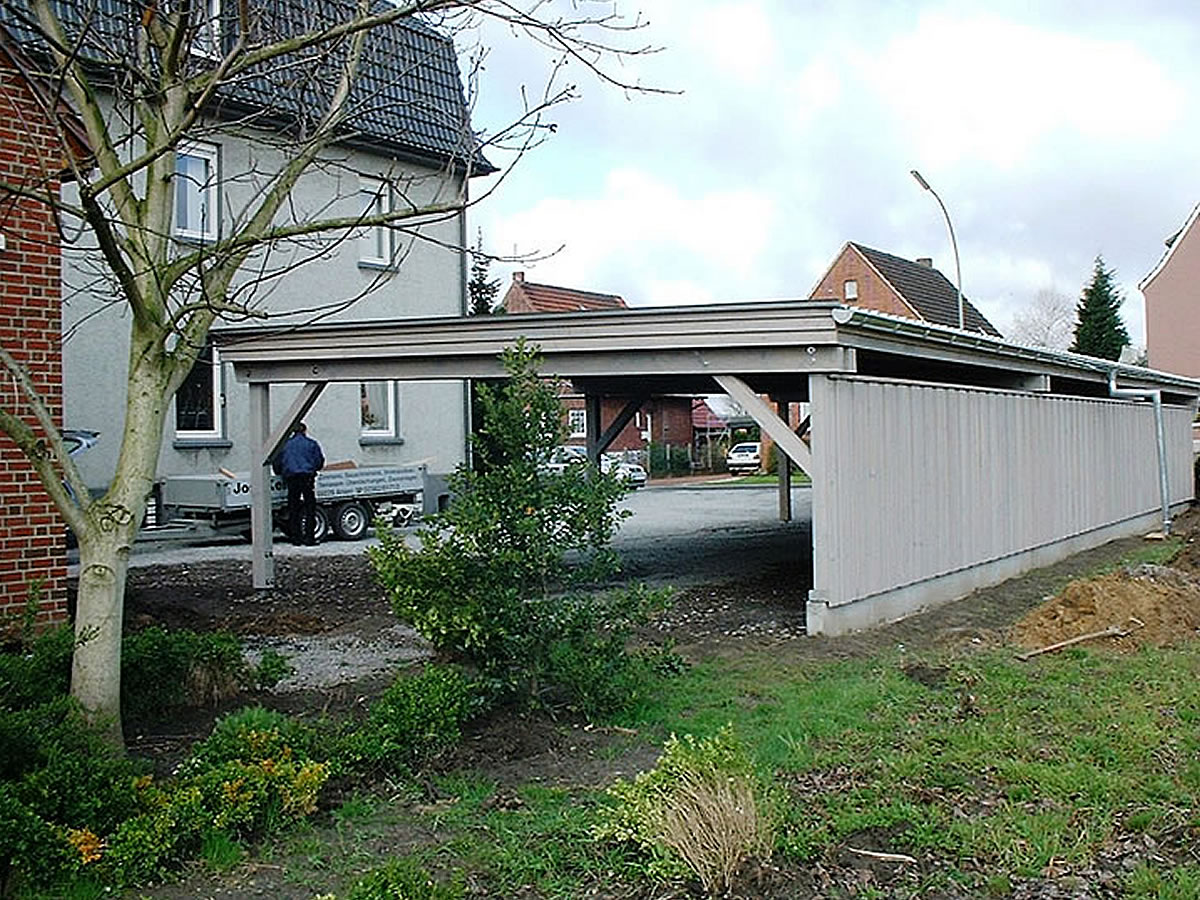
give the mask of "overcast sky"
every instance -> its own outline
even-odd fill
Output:
[[[1003,331],[1041,289],[1054,289],[1076,299],[1099,253],[1115,271],[1125,296],[1124,317],[1136,345],[1144,343],[1143,299],[1137,288],[1200,197],[1200,12],[1194,0],[1101,0],[1082,6],[1074,2],[920,2],[916,0],[648,0],[618,7],[631,18],[639,9],[649,24],[630,43],[662,46],[659,53],[629,61],[616,71],[625,78],[681,92],[675,96],[630,95],[600,83],[580,66],[568,67],[582,97],[550,114],[557,132],[526,158],[473,214],[471,231],[482,227],[485,249],[498,254],[562,251],[542,262],[492,266],[505,288],[518,267],[529,280],[622,295],[633,306],[806,297],[848,239],[910,259],[927,255],[953,282],[955,261],[938,203],[908,173],[916,167],[946,203],[958,238],[964,293]],[[540,90],[545,59],[525,43],[491,34],[474,122],[490,132],[508,122],[520,89]],[[495,177],[475,182],[476,195]]]

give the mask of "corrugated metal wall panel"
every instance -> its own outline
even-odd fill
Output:
[[[839,376],[812,377],[814,465],[818,474],[813,496],[814,592],[833,606],[1035,548],[1151,512],[1160,507],[1153,409],[1149,403],[982,390]],[[1191,410],[1166,408],[1172,503],[1192,497]]]

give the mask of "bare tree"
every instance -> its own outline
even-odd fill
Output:
[[[1053,288],[1040,289],[1030,305],[1015,315],[1009,334],[1010,340],[1032,346],[1063,350],[1067,349],[1072,340],[1075,315],[1075,303],[1071,298]]]
[[[118,462],[107,492],[93,499],[65,449],[54,419],[24,367],[3,347],[0,363],[22,390],[20,404],[0,408],[0,427],[22,450],[80,544],[80,570],[72,693],[94,718],[110,722],[114,739],[120,738],[119,678],[121,625],[127,561],[156,474],[167,410],[217,322],[273,318],[271,285],[368,229],[382,227],[417,240],[443,240],[426,226],[460,214],[468,204],[466,180],[487,164],[488,148],[515,150],[515,158],[549,133],[545,112],[576,94],[562,79],[568,61],[622,88],[638,90],[608,74],[613,58],[646,50],[626,45],[639,24],[619,18],[611,3],[550,3],[545,0],[325,0],[5,0],[0,21],[32,54],[55,103],[67,102],[86,128],[90,159],[69,158],[75,187],[59,196],[34,183],[0,184],[0,195],[53,205],[66,241],[88,247],[88,291],[106,291],[110,305],[122,310],[129,332],[126,412]],[[321,172],[334,185],[347,167],[345,148],[363,139],[364,122],[383,116],[402,132],[424,98],[403,95],[395,79],[372,77],[375,63],[412,50],[395,32],[407,28],[419,39],[441,40],[491,19],[552,51],[545,86],[525,97],[515,121],[484,136],[474,134],[466,115],[437,122],[452,150],[437,178],[401,167],[384,174],[378,187],[400,202],[363,205],[360,189],[336,189],[317,205],[297,207],[295,190],[302,180]],[[221,228],[181,241],[174,225],[183,192],[207,189],[177,165],[188,142],[230,133],[244,137],[249,148],[237,171],[224,174],[240,188],[222,196]],[[287,311],[299,327],[358,301],[362,292]]]

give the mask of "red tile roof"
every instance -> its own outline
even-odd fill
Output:
[[[623,298],[617,295],[578,290],[564,287],[532,283],[524,280],[523,273],[515,273],[513,282],[505,296],[503,306],[509,313],[532,312],[566,312],[586,310],[607,310],[628,308]]]

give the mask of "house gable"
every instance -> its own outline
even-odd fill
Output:
[[[510,313],[547,312],[566,312],[623,309],[628,308],[623,298],[617,295],[585,291],[557,286],[527,282],[523,272],[516,272],[502,302],[503,309]]]
[[[1200,205],[1196,205],[1181,229],[1166,241],[1167,247],[1155,267],[1139,284],[1145,299],[1148,363],[1154,368],[1194,377],[1200,377],[1200,261]]]
[[[851,305],[952,327],[958,325],[958,292],[954,285],[932,265],[932,260],[912,261],[849,241],[810,295],[810,299],[832,299]],[[966,330],[1001,336],[997,329],[964,297],[964,317]],[[846,297],[847,282],[853,282],[857,290],[857,297]]]

